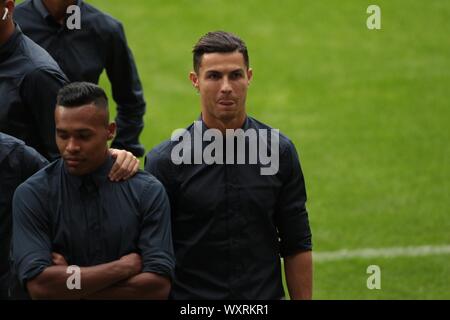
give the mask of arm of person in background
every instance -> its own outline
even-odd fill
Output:
[[[313,276],[311,230],[309,224],[308,213],[306,209],[306,201],[307,199],[304,179],[297,153],[293,144],[290,142],[280,156],[280,168],[279,173],[283,183],[282,189],[277,200],[277,205],[275,217],[275,221],[279,232],[281,253],[284,258],[284,263],[287,285],[291,299],[312,299]]]
[[[135,175],[139,169],[140,161],[132,153],[125,150],[119,150],[111,148],[110,147],[109,151],[111,155],[115,160],[113,165],[109,174],[109,180],[114,181],[126,180]]]
[[[36,126],[37,132],[41,146],[43,150],[39,150],[43,156],[51,161],[60,157],[55,138],[55,128],[54,111],[56,103],[57,93],[67,82],[64,76],[56,72],[48,71],[41,69],[36,69],[28,74],[23,80],[21,88],[21,96],[26,106],[30,109],[31,115]]]
[[[110,47],[108,51],[109,55],[106,62],[106,72],[111,84],[113,98],[117,105],[117,116],[115,121],[117,125],[117,134],[111,145],[112,147],[131,151],[135,156],[140,157],[144,155],[145,150],[139,141],[139,136],[143,129],[144,125],[143,119],[146,109],[146,105],[141,84],[133,56],[128,46],[123,27],[119,22],[111,35]]]
[[[122,282],[115,284],[88,297],[88,299],[167,299],[171,288],[171,280],[173,277],[175,262],[171,232],[170,215],[170,205],[164,189],[160,182],[153,178],[153,182],[147,185],[142,193],[140,205],[143,215],[139,240],[138,245],[139,249],[142,254],[143,269],[139,274]]]

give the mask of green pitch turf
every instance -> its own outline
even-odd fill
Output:
[[[195,1],[95,0],[88,2],[109,13],[123,22],[130,46],[134,53],[148,104],[142,141],[148,150],[170,136],[173,130],[189,125],[199,115],[199,98],[187,79],[192,64],[191,49],[199,37],[208,31],[221,29],[237,33],[247,42],[254,79],[249,89],[248,111],[252,116],[279,129],[293,140],[298,149],[307,185],[309,210],[315,251],[319,252],[343,249],[376,248],[429,245],[450,245],[450,160],[450,37],[450,2],[446,0],[422,1],[345,1],[199,0]],[[315,299],[450,299],[450,255],[375,259],[356,259],[315,263]],[[382,290],[369,290],[366,286],[366,267],[372,264],[380,265],[382,275]],[[381,7],[381,30],[368,30],[366,26],[366,9],[372,3]],[[109,85],[104,75],[100,84],[109,90]]]

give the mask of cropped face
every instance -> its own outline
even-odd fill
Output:
[[[199,91],[201,98],[202,113],[204,117],[213,118],[220,121],[225,122],[235,119],[245,118],[246,111],[245,109],[247,92],[250,81],[252,77],[252,70],[247,68],[242,53],[237,51],[229,53],[208,53],[203,55],[198,72],[191,72],[190,77],[193,84]]]
[[[108,124],[107,115],[106,110],[101,109],[92,104],[71,108],[59,106],[55,109],[56,137],[56,142],[61,155],[69,172],[74,175],[83,175],[91,173],[104,163],[107,155],[108,149],[107,141],[113,138],[115,131],[115,123]]]

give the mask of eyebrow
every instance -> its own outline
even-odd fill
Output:
[[[90,129],[86,128],[81,128],[83,129],[78,129],[74,131],[77,133],[89,133],[94,132]],[[56,128],[57,133],[58,132],[62,132],[61,133],[69,131],[69,130],[58,128]]]
[[[208,70],[207,69],[206,74],[211,74],[218,73],[216,74],[221,74],[225,73],[217,70],[211,69],[212,70]],[[236,69],[229,72],[227,73],[244,73],[244,70],[241,68],[237,69]]]

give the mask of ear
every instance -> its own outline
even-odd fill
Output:
[[[116,124],[117,123],[113,122],[109,124],[107,128],[108,134],[108,140],[112,140],[114,137],[116,130]]]
[[[12,17],[14,10],[15,6],[15,2],[12,0],[7,0],[5,3],[5,9],[9,10],[8,11],[8,17]]]
[[[250,67],[247,71],[248,84],[250,84],[251,81],[253,77],[253,71]]]
[[[199,80],[197,75],[193,70],[191,73],[190,71],[189,77],[192,84],[198,91],[199,89],[199,83],[198,79]]]

